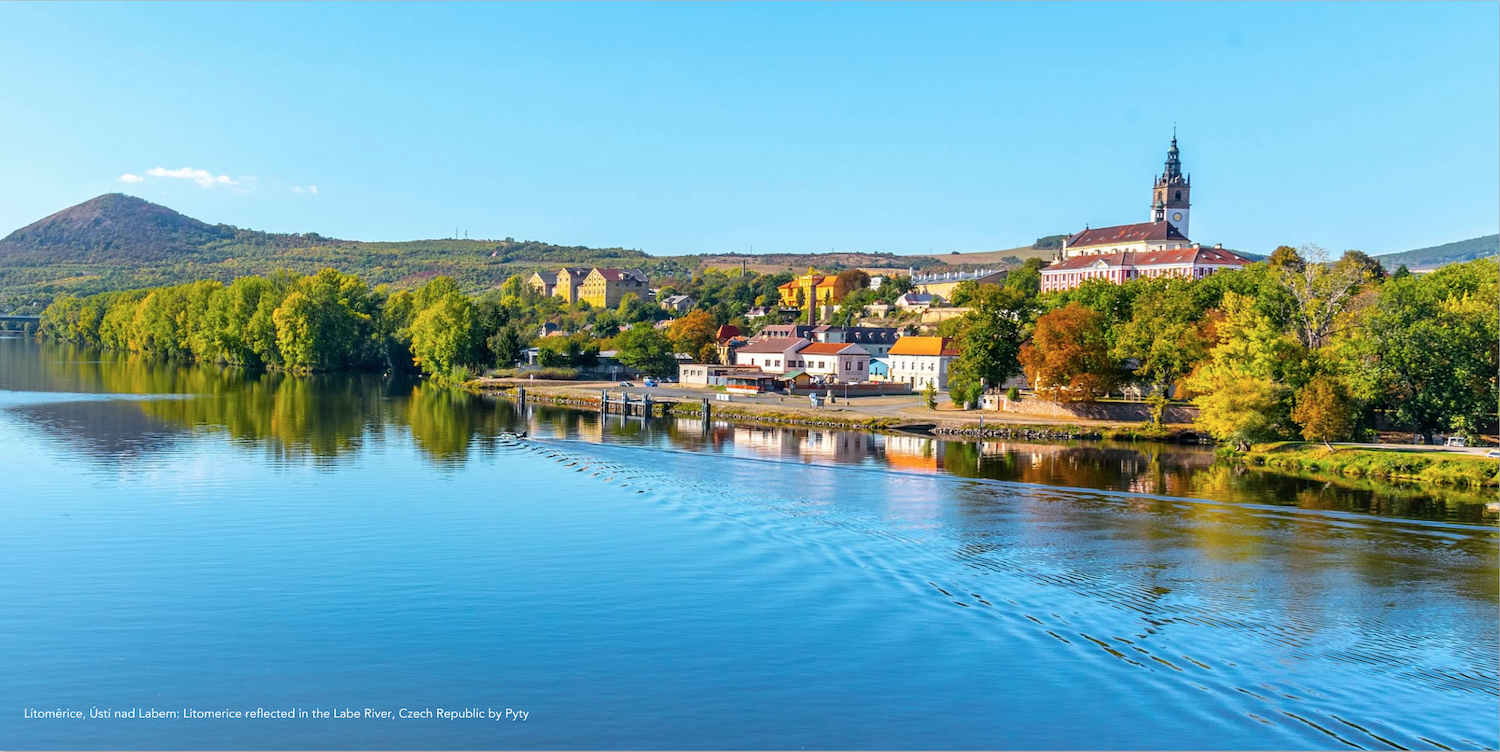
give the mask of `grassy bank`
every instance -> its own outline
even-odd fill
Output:
[[[1293,442],[1282,442],[1257,446],[1238,456],[1250,464],[1293,471],[1307,470],[1361,477],[1414,480],[1443,485],[1481,487],[1500,485],[1500,462],[1480,457],[1445,452],[1363,448],[1335,448],[1331,450],[1323,445]]]

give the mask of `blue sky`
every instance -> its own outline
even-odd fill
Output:
[[[1124,4],[45,4],[2,3],[0,7],[0,234],[100,193],[124,190],[210,222],[365,239],[508,237],[656,252],[983,251],[1023,245],[1044,234],[1146,220],[1151,177],[1160,170],[1174,122],[1194,185],[1193,239],[1263,253],[1282,242],[1390,252],[1498,232],[1500,202],[1500,4]]]

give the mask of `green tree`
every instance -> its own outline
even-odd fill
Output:
[[[929,410],[936,410],[938,402],[937,391],[934,382],[928,381],[922,392],[923,399],[924,403]]]
[[[1268,265],[1274,269],[1300,272],[1306,266],[1306,262],[1297,249],[1292,247],[1283,245],[1276,248],[1268,259]]]
[[[620,334],[615,341],[619,361],[623,364],[649,375],[658,376],[670,375],[676,371],[677,365],[671,342],[665,334],[651,327],[638,325]]]
[[[1004,283],[1006,287],[1019,291],[1029,298],[1034,298],[1039,294],[1041,281],[1041,269],[1048,265],[1047,261],[1041,258],[1027,258],[1020,267],[1010,270]]]
[[[290,370],[313,371],[334,370],[355,366],[373,359],[375,341],[372,337],[378,302],[362,279],[325,268],[316,274],[300,280],[272,316],[276,330],[276,338],[284,366]]]
[[[1231,443],[1242,451],[1249,449],[1252,443],[1268,440],[1279,436],[1282,430],[1277,415],[1281,412],[1287,389],[1269,378],[1237,376],[1216,372],[1205,376],[1202,383],[1208,391],[1193,401],[1200,411],[1197,424],[1219,441]]]
[[[1121,327],[1115,343],[1115,356],[1121,360],[1137,359],[1136,374],[1147,382],[1152,389],[1150,398],[1153,425],[1159,427],[1172,388],[1205,358],[1213,343],[1211,322],[1203,320],[1203,313],[1184,289],[1191,283],[1179,280],[1170,280],[1143,293],[1134,301],[1132,319]]]
[[[1001,286],[984,286],[975,292],[967,312],[954,322],[954,345],[960,354],[949,368],[950,393],[957,391],[961,396],[971,397],[982,392],[985,387],[997,387],[1022,371],[1018,358],[1024,324],[1033,312],[1032,306],[1023,292]]]
[[[1327,376],[1316,376],[1296,394],[1296,404],[1291,415],[1292,419],[1301,427],[1303,437],[1309,441],[1321,441],[1331,449],[1331,441],[1346,439],[1353,428],[1353,408],[1342,384],[1335,379]]]
[[[1430,442],[1437,431],[1448,430],[1476,433],[1480,427],[1494,420],[1496,409],[1496,363],[1500,361],[1500,322],[1496,322],[1500,301],[1500,267],[1494,259],[1482,259],[1460,264],[1453,264],[1426,275],[1396,276],[1381,285],[1373,303],[1359,312],[1331,348],[1347,369],[1354,396],[1385,410],[1395,424],[1423,435]]]
[[[494,356],[496,365],[502,368],[509,368],[514,366],[521,358],[526,343],[519,330],[513,325],[506,325],[490,337],[487,344]]]
[[[1198,425],[1220,441],[1231,441],[1244,450],[1250,443],[1282,435],[1289,429],[1290,393],[1305,382],[1309,367],[1305,350],[1295,337],[1282,331],[1266,316],[1256,309],[1254,299],[1230,292],[1224,294],[1222,314],[1215,327],[1217,342],[1206,359],[1183,384],[1195,395],[1193,402],[1199,409]]]
[[[472,300],[453,290],[442,295],[418,313],[411,327],[411,347],[414,363],[431,376],[446,378],[455,367],[472,363],[477,339],[476,313]]]
[[[1357,257],[1347,255],[1338,262],[1328,262],[1322,248],[1306,247],[1301,255],[1308,260],[1299,267],[1288,266],[1280,268],[1280,276],[1283,286],[1293,303],[1289,318],[1295,333],[1306,349],[1317,349],[1325,344],[1336,322],[1358,286],[1372,279],[1372,271]]]

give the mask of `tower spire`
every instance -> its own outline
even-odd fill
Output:
[[[1181,176],[1180,154],[1177,142],[1175,123],[1172,140],[1167,153],[1167,157],[1164,169],[1164,179],[1170,181]]]

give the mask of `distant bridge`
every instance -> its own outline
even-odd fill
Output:
[[[37,315],[0,315],[0,323],[10,322],[39,324],[41,316]]]

